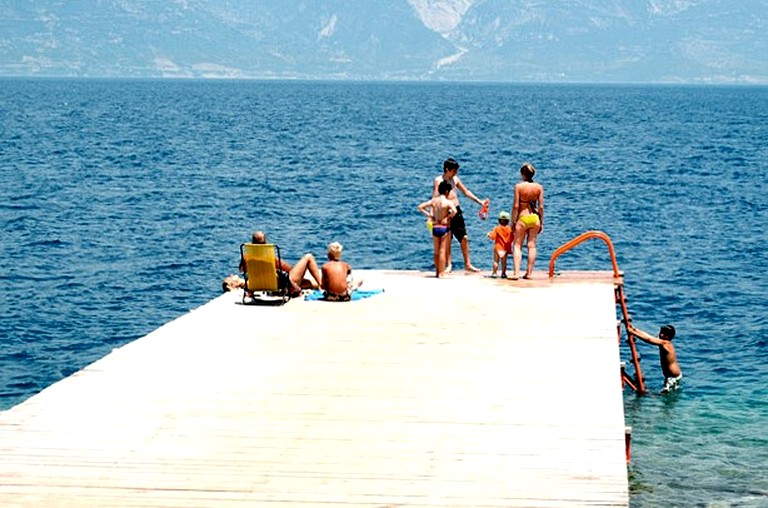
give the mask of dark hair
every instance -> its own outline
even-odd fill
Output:
[[[444,172],[452,170],[458,170],[459,168],[459,163],[455,160],[453,158],[449,158],[444,161],[443,166],[443,170]]]
[[[525,181],[532,182],[536,171],[534,166],[530,163],[525,162],[521,167],[520,171]]]
[[[676,334],[676,330],[674,326],[669,324],[665,325],[660,328],[660,334],[663,334],[668,340],[672,340],[674,338]]]
[[[454,187],[450,183],[444,180],[443,179],[438,186],[438,193],[442,195],[446,193],[451,191]]]

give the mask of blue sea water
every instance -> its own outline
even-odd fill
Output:
[[[461,164],[460,176],[476,195],[490,198],[492,215],[509,206],[520,163],[531,160],[546,191],[546,229],[540,239],[538,269],[545,269],[553,249],[588,229],[602,230],[613,238],[634,324],[653,333],[667,321],[678,327],[677,350],[685,376],[683,389],[673,396],[625,394],[626,421],[633,427],[633,458],[629,469],[633,506],[768,506],[768,279],[765,274],[768,143],[768,87],[329,83],[232,81],[164,81],[0,79],[0,221],[3,233],[0,242],[0,409],[10,407],[126,343],[218,295],[222,277],[237,271],[238,246],[256,228],[265,229],[290,261],[306,251],[322,254],[329,240],[342,241],[348,261],[357,268],[431,269],[431,244],[415,205],[428,198],[444,157],[455,157]],[[604,244],[586,243],[558,259],[558,269],[611,269]],[[493,224],[477,219],[477,207],[464,198],[474,264],[489,270],[492,250],[483,235]],[[663,383],[655,348],[640,344],[647,385],[655,392]],[[589,391],[587,385],[563,388]]]

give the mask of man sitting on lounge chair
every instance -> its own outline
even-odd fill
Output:
[[[299,293],[301,289],[316,289],[320,287],[321,277],[321,273],[314,257],[311,253],[306,253],[294,266],[282,259],[276,261],[276,269],[280,272],[286,273]],[[226,278],[222,284],[222,288],[225,292],[239,289],[244,287],[245,281],[238,276],[233,274]],[[257,244],[267,244],[266,234],[262,231],[256,231],[252,233],[252,243]],[[241,258],[239,269],[245,273],[245,267]],[[314,281],[305,278],[307,272],[309,272]],[[293,296],[297,296],[297,291],[289,291]]]
[[[292,266],[282,258],[279,262],[282,266],[276,266],[277,269],[288,273],[290,280],[303,289],[315,289],[320,287],[321,279],[321,274],[314,256],[310,253],[306,253],[301,259]],[[266,234],[262,231],[255,231],[252,235],[252,243],[257,244],[267,244]],[[304,277],[309,272],[314,281],[309,280]],[[244,267],[240,266],[241,271],[244,271]]]

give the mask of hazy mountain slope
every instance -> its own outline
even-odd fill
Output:
[[[449,34],[461,21],[466,11],[479,0],[406,0],[415,10],[425,26],[437,32],[444,34]]]
[[[474,73],[479,79],[486,75],[514,75],[524,80],[581,81],[644,81],[641,77],[656,81],[732,81],[749,80],[744,71],[752,72],[755,80],[768,78],[768,64],[765,25],[768,21],[768,2],[763,0],[741,4],[724,0],[689,2],[639,2],[616,0],[562,2],[541,2],[521,0],[481,0],[474,5],[450,35],[451,39],[472,49],[465,60],[454,67],[456,74]]]
[[[0,0],[0,75],[175,77],[334,78],[371,79],[436,79],[517,81],[768,82],[768,0],[551,0],[18,0]]]
[[[259,0],[243,1],[192,0],[170,2],[159,0],[82,0],[75,2],[52,2],[48,0],[0,3],[0,74],[27,74],[101,76],[123,75],[136,76],[190,76],[313,77],[346,76],[380,78],[423,74],[444,52],[450,52],[450,43],[423,25],[406,1],[391,4],[374,0],[328,0],[322,1]]]

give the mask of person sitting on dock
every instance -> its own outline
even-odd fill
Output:
[[[678,389],[682,378],[681,370],[677,360],[675,348],[672,341],[677,333],[673,325],[665,325],[661,327],[657,338],[630,325],[628,328],[629,333],[645,342],[658,346],[660,355],[660,362],[665,381],[661,393],[666,393]]]
[[[362,279],[355,279],[352,275],[352,269],[350,265],[340,259],[344,247],[339,242],[331,242],[328,247],[328,260],[322,267],[322,287],[324,291],[324,299],[327,301],[347,301],[351,300],[352,293],[359,288],[363,281]]]
[[[311,253],[306,253],[299,261],[292,265],[283,259],[276,260],[276,264],[281,265],[275,267],[280,271],[286,273],[292,283],[293,288],[290,292],[292,296],[296,296],[300,293],[302,289],[315,289],[320,287],[321,281],[321,274],[315,258]],[[256,231],[252,233],[252,243],[257,244],[267,244],[266,234],[262,231]],[[308,271],[314,281],[305,278]],[[241,260],[240,270],[244,271],[244,267]]]

